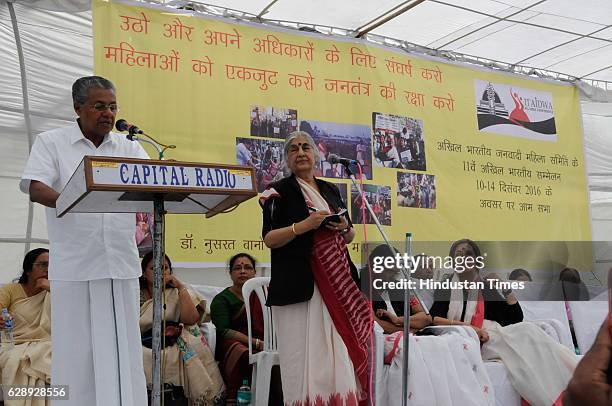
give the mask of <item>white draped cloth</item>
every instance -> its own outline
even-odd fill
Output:
[[[510,381],[517,392],[532,406],[548,406],[560,404],[563,393],[573,373],[578,361],[576,355],[565,346],[555,341],[534,323],[524,322],[513,324],[503,327],[496,322],[484,319],[482,327],[489,334],[489,340],[483,345],[481,350],[483,361],[501,361],[507,369]],[[461,290],[452,289],[447,318],[451,320],[460,320],[463,306],[463,294]],[[469,322],[477,310],[478,290],[472,289],[468,293],[463,321]],[[452,280],[458,280],[456,272]]]
[[[454,332],[439,336],[410,336],[408,388],[409,406],[447,406],[458,405],[491,406],[495,405],[495,398],[492,385],[486,372],[480,353],[479,343],[466,333]],[[381,404],[388,406],[401,406],[403,343],[403,332],[398,332],[385,337],[385,364],[382,380],[384,389]]]
[[[578,361],[577,356],[565,346],[553,340],[536,324],[528,322],[513,324],[503,327],[495,322],[485,320],[483,327],[489,333],[489,341],[482,346],[482,357],[486,360],[500,360],[507,369],[509,378],[516,391],[532,406],[548,406],[562,403],[560,398],[571,378]]]

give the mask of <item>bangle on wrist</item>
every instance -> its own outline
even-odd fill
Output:
[[[291,227],[292,233],[293,231],[294,236],[298,236],[298,233],[296,232],[295,225],[297,223],[293,223]]]

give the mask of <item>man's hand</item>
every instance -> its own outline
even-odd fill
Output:
[[[32,202],[36,202],[48,207],[55,208],[56,206],[56,201],[59,195],[55,190],[43,183],[39,181],[31,180],[29,190],[30,199]]]
[[[596,406],[608,406],[612,405],[612,399],[607,376],[610,365],[612,349],[612,340],[609,329],[609,322],[607,316],[606,319],[600,328],[599,332],[593,345],[590,350],[586,353],[575,369],[573,376],[568,385],[564,405],[579,406],[583,405]]]

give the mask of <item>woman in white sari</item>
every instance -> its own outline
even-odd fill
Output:
[[[163,384],[171,386],[175,395],[180,395],[179,387],[182,387],[183,394],[189,401],[189,405],[209,405],[222,404],[225,393],[225,388],[221,375],[210,348],[201,332],[198,324],[206,308],[204,300],[188,288],[172,274],[170,259],[166,255],[164,266],[164,301],[165,305],[164,326],[165,347],[162,351]],[[152,289],[153,281],[153,255],[149,252],[142,261],[140,324],[143,346],[144,367],[147,385],[151,386],[152,368],[152,352],[151,348],[153,311]]]
[[[49,283],[47,276],[49,260],[48,249],[38,248],[27,253],[23,262],[23,272],[18,283],[9,284],[0,289],[0,308],[7,308],[13,319],[13,326],[14,346],[10,348],[3,348],[0,352],[0,368],[2,372],[2,385],[37,386],[44,386],[50,384],[51,358],[50,323],[50,306]],[[5,400],[4,404],[8,406],[26,405],[36,406],[49,404],[49,400],[39,399]],[[5,320],[0,318],[0,329],[4,328]]]
[[[489,289],[487,283],[484,289],[456,289],[436,292],[435,301],[430,311],[435,325],[463,325],[472,327],[478,335],[482,346],[481,351],[483,360],[499,360],[505,365],[512,385],[525,401],[534,406],[560,405],[567,385],[577,364],[577,358],[568,348],[554,341],[535,324],[527,322],[522,322],[523,314],[517,299],[511,290],[502,292],[503,296],[495,290]],[[470,262],[474,264],[482,263],[482,257],[478,247],[472,240],[458,240],[451,246],[450,256],[456,259],[462,257],[462,263],[467,264],[466,258],[481,258]],[[462,272],[455,272],[451,281],[480,282],[479,267],[467,265]]]
[[[353,239],[355,232],[348,218],[345,205],[336,186],[316,178],[314,174],[319,162],[318,149],[311,136],[307,132],[297,131],[287,136],[284,146],[284,160],[292,175],[270,185],[260,197],[263,213],[262,237],[267,247],[271,248],[271,279],[266,304],[272,308],[273,321],[276,333],[284,401],[285,405],[354,405],[366,401],[368,386],[368,345],[371,326],[371,311],[355,280],[357,272],[349,257],[346,246]]]

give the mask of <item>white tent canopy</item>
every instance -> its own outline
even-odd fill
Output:
[[[609,136],[612,129],[612,87],[612,32],[612,2],[608,0],[453,0],[370,1],[346,0],[298,2],[294,0],[211,0],[204,4],[194,1],[157,1],[169,7],[188,7],[196,12],[298,28],[309,27],[327,35],[359,36],[372,41],[402,47],[408,51],[424,53],[516,72],[562,80],[583,80],[583,122],[590,189],[594,239],[612,241],[612,141]],[[46,245],[47,239],[44,211],[41,206],[29,204],[27,196],[18,191],[18,182],[34,138],[40,132],[65,125],[74,118],[71,102],[70,87],[75,78],[93,73],[91,4],[88,0],[0,0],[0,134],[2,141],[0,152],[0,202],[2,209],[0,216],[0,283],[7,282],[18,274],[24,251],[35,246]]]

